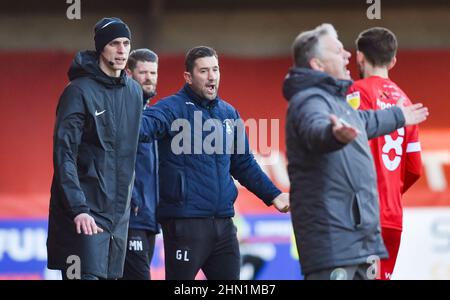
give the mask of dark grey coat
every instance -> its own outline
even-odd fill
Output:
[[[368,139],[389,133],[403,126],[405,121],[401,110],[397,108],[375,111],[355,111],[346,102],[345,94],[352,81],[336,80],[325,73],[301,68],[292,68],[286,77],[283,88],[284,96],[289,102],[287,115],[286,136],[289,178],[291,183],[290,194],[292,218],[303,274],[340,266],[368,263],[368,256],[375,255],[381,258],[388,257],[380,232],[378,197],[374,165],[368,144]],[[331,127],[330,114],[334,114],[355,127],[361,132],[355,140],[347,145],[342,144],[334,138]]]
[[[138,84],[123,73],[119,78],[110,78],[100,70],[95,52],[86,51],[77,54],[69,71],[69,77],[71,81],[62,94],[59,101],[54,132],[54,173],[51,191],[47,245],[48,255],[48,267],[52,269],[64,269],[68,267],[66,261],[69,255],[78,255],[81,260],[81,269],[83,273],[88,273],[104,278],[117,278],[122,276],[130,211],[130,202],[138,137],[142,106],[142,91]],[[88,213],[105,232],[91,236],[77,234],[73,220],[79,213]]]

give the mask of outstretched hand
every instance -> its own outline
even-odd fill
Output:
[[[402,110],[405,120],[405,126],[413,125],[418,124],[426,120],[428,115],[429,115],[428,109],[427,107],[423,107],[422,103],[413,104],[409,106],[405,106],[405,100],[402,96],[397,102],[397,106]]]
[[[332,114],[331,113],[330,118],[332,125],[332,132],[336,139],[340,142],[344,144],[347,144],[354,140],[360,132],[359,131],[359,130],[353,127],[352,126],[341,119],[338,119],[336,115]]]

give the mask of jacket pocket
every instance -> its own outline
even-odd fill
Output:
[[[175,204],[178,206],[182,206],[186,199],[186,181],[184,171],[177,169],[166,168],[165,166],[161,166],[159,170],[160,174],[160,199],[162,203],[165,202],[168,204]]]
[[[238,190],[236,186],[233,181],[232,179],[230,184],[231,188],[231,196],[230,200],[227,204],[227,208],[229,209],[233,209],[234,208],[234,204],[237,198],[238,194]]]
[[[80,146],[79,153],[77,163],[78,167],[77,171],[80,178],[93,178],[98,179],[99,177],[97,169],[95,164],[95,160],[92,153],[89,151],[84,147],[82,149]]]
[[[353,219],[353,222],[356,228],[360,228],[363,223],[361,209],[361,205],[360,200],[357,194],[354,194],[352,201],[352,205],[351,208],[352,212],[351,215]]]

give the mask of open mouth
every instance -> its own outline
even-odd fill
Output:
[[[209,93],[213,94],[215,92],[216,86],[217,85],[212,84],[211,85],[207,85],[206,87],[208,92]]]
[[[125,63],[126,61],[126,59],[122,58],[116,58],[115,61],[116,63],[121,64]]]

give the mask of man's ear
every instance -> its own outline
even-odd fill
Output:
[[[365,60],[365,55],[360,51],[357,50],[356,53],[356,60],[358,65],[363,65],[366,59]]]
[[[397,61],[396,57],[394,56],[392,60],[391,61],[388,66],[388,70],[392,69],[395,65]]]
[[[188,84],[192,84],[192,76],[190,72],[186,72],[186,70],[183,75],[186,83]]]
[[[128,67],[124,69],[126,70],[125,71],[127,75],[131,77],[132,76],[132,72]]]
[[[313,70],[322,71],[324,71],[324,66],[322,62],[318,58],[314,57],[309,62],[310,65]]]

